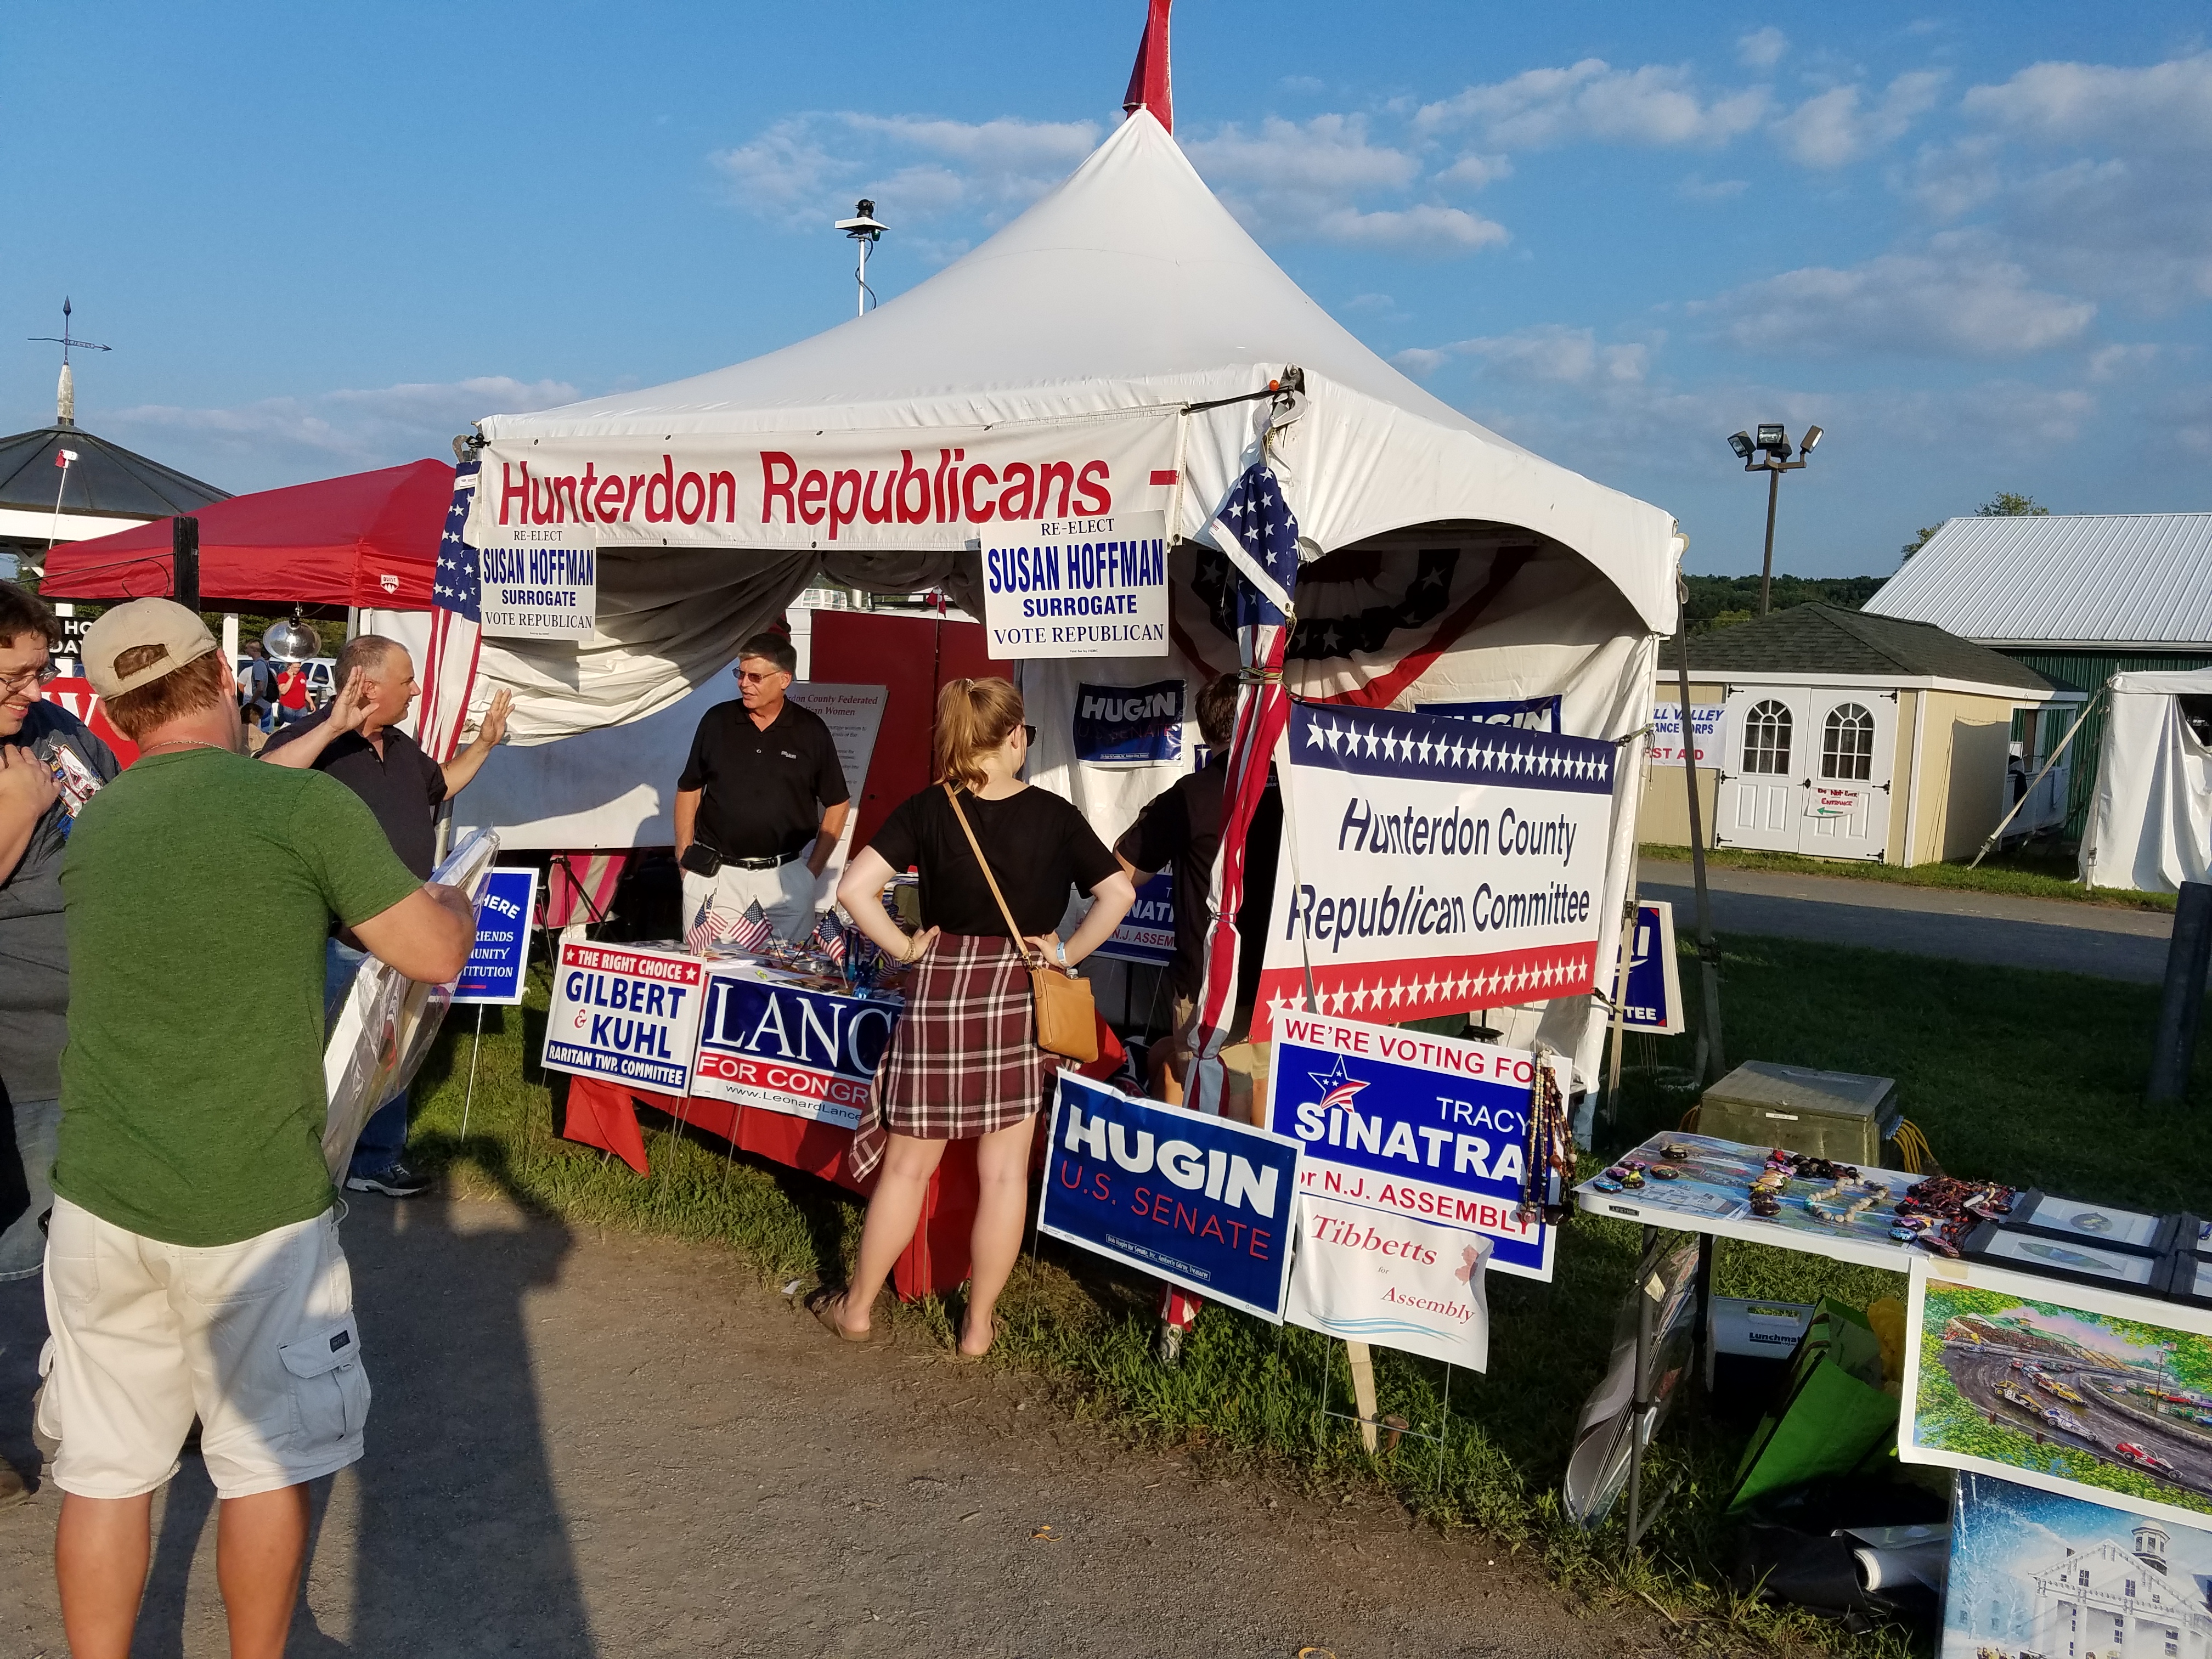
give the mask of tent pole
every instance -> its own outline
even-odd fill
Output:
[[[2084,705],[2082,712],[2014,804],[1981,845],[1966,868],[1974,869],[1995,846],[2003,831],[2057,763],[2103,697],[2106,688],[2100,688]]]
[[[1695,890],[1704,1012],[1705,1063],[1697,1079],[1701,1086],[1708,1077],[1726,1073],[1717,966],[1720,956],[1713,938],[1703,839],[1704,834],[1697,782],[1697,751],[1687,660],[1686,616],[1683,617],[1677,639],[1680,649],[1678,680],[1692,858]]]

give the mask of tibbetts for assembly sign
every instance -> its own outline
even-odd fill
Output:
[[[1299,702],[1292,707],[1282,769],[1287,823],[1251,1035],[1264,1041],[1285,1009],[1389,1023],[1584,994],[1593,988],[1618,750],[1613,744],[1444,717]]]
[[[989,526],[981,536],[981,561],[988,655],[994,659],[1164,657],[1169,654],[1166,519],[1161,512],[1137,512]]]

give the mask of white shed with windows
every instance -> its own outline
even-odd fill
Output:
[[[1928,626],[1814,604],[1692,638],[1688,644],[1702,821],[1711,845],[1907,865],[1960,856],[1975,849],[2017,799],[2023,781],[2010,762],[2015,713],[2061,709],[2081,700],[2010,659]],[[1640,830],[1644,842],[1686,845],[1688,819],[1680,748],[1655,743]],[[1659,728],[1677,732],[1677,643],[1664,650],[1656,694]]]

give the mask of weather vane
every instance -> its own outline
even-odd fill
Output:
[[[63,309],[64,322],[64,334],[59,337],[28,337],[33,343],[58,343],[64,345],[64,359],[58,391],[58,425],[75,426],[73,374],[70,360],[70,351],[74,347],[106,352],[113,349],[110,346],[74,337],[70,331],[73,308],[70,298],[65,295]]]

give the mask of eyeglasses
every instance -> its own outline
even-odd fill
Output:
[[[43,687],[58,677],[60,670],[50,662],[40,667],[21,671],[14,674],[0,675],[0,692],[10,694],[33,685]]]
[[[780,669],[763,672],[738,671],[735,676],[740,684],[762,684],[782,673]]]
[[[1035,746],[1037,735],[1037,727],[1032,724],[1024,724],[1020,728],[1024,733],[1026,744],[1030,746]]]

